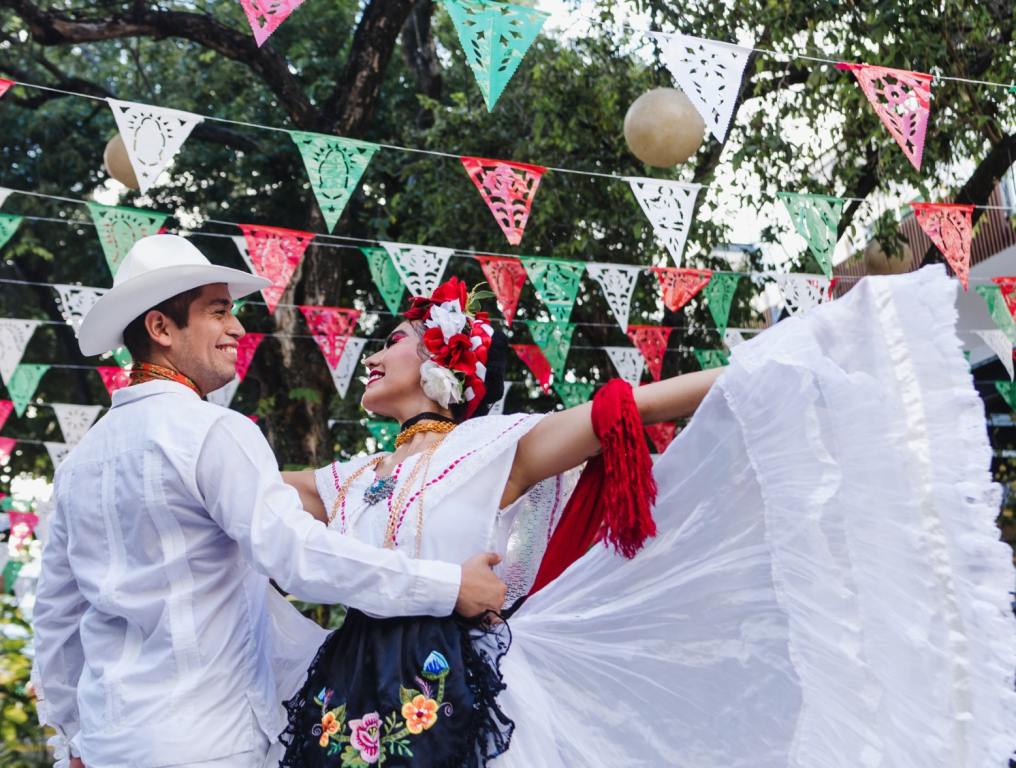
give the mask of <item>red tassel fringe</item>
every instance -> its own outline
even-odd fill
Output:
[[[658,491],[652,473],[652,463],[630,385],[619,379],[613,379],[599,390],[593,399],[592,426],[602,446],[601,454],[589,460],[549,543],[530,594],[536,592],[563,572],[599,539],[627,558],[633,557],[644,545],[646,539],[656,534],[656,525],[650,512]]]

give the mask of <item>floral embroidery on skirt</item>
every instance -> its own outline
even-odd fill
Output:
[[[366,768],[373,766],[428,768],[482,766],[508,748],[514,724],[498,708],[495,697],[504,688],[498,663],[511,641],[506,623],[489,630],[455,617],[441,618],[426,617],[374,619],[350,610],[343,627],[332,634],[320,650],[301,692],[286,704],[290,721],[282,737],[287,748],[282,767],[323,766],[342,768]]]

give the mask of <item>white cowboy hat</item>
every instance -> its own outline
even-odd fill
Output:
[[[123,331],[135,318],[164,301],[182,292],[205,285],[221,283],[227,284],[230,295],[234,300],[271,285],[271,281],[241,270],[214,265],[188,240],[177,235],[159,234],[140,239],[132,247],[115,275],[112,288],[97,301],[84,317],[78,335],[79,347],[84,355],[90,356],[113,350],[123,344]]]

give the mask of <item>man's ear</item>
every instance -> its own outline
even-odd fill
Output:
[[[157,345],[165,349],[171,347],[171,340],[170,327],[175,328],[175,325],[165,314],[158,310],[151,310],[145,315],[144,325],[152,344]]]

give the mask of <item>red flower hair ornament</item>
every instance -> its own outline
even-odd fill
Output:
[[[486,366],[493,333],[488,313],[474,310],[480,299],[494,295],[489,292],[475,290],[468,292],[465,284],[455,276],[436,288],[430,298],[414,297],[410,307],[404,314],[405,320],[422,321],[424,326],[423,343],[431,358],[421,364],[421,384],[426,395],[444,408],[460,403],[466,403],[465,419],[472,416],[486,395]]]

